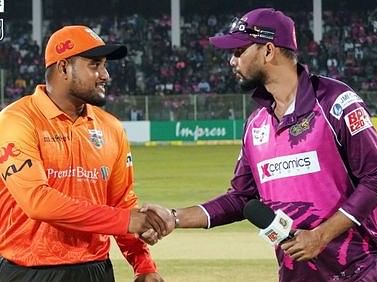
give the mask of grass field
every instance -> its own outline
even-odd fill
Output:
[[[246,221],[208,230],[177,230],[151,248],[153,256],[157,263],[161,274],[167,282],[210,282],[247,281],[277,281],[277,265],[275,261],[272,247],[259,238],[254,227]],[[155,146],[151,147],[137,146],[132,147],[136,179],[135,190],[140,199],[140,203],[153,202],[169,207],[183,207],[198,204],[223,192],[227,189],[233,172],[234,164],[239,152],[240,145],[212,145],[210,146]],[[124,281],[132,281],[133,274],[131,269],[123,259],[114,243],[111,255],[113,260],[117,282]]]

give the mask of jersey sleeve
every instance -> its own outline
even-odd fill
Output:
[[[119,151],[119,155],[114,166],[109,183],[109,196],[109,205],[128,210],[137,206],[137,197],[133,190],[134,176],[132,156],[127,137],[123,129],[120,132]],[[157,271],[156,265],[151,256],[148,246],[139,238],[137,234],[128,234],[121,236],[114,236],[123,255],[132,267],[133,267],[135,275],[154,272]]]
[[[126,234],[130,215],[130,210],[103,205],[94,204],[87,201],[75,199],[58,191],[48,185],[48,181],[40,154],[39,147],[44,145],[39,143],[33,122],[29,117],[20,113],[10,112],[0,114],[0,145],[1,149],[0,162],[0,170],[2,181],[18,204],[28,217],[35,220],[43,221],[55,226],[78,231],[114,235],[121,235]],[[8,129],[11,123],[11,130]]]
[[[213,227],[239,221],[244,219],[243,212],[243,208],[248,201],[253,198],[259,198],[259,196],[252,171],[249,165],[247,154],[243,144],[241,151],[236,164],[233,177],[231,181],[231,186],[227,192],[203,204],[202,207],[205,208],[208,213],[210,218],[209,227]]]
[[[377,135],[366,106],[362,100],[354,93],[348,91],[339,95],[335,102],[332,103],[329,113],[329,120],[335,132],[339,150],[354,186],[354,190],[341,206],[341,210],[350,216],[357,223],[361,223],[377,206]],[[349,103],[338,103],[343,96],[343,100],[347,97],[351,97]]]

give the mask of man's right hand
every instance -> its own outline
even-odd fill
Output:
[[[139,209],[135,208],[131,210],[130,220],[128,230],[129,233],[134,233],[141,234],[151,229],[155,230],[158,235],[158,239],[160,239],[164,236],[168,234],[169,227],[167,222],[158,215],[152,210],[142,211],[141,213]]]

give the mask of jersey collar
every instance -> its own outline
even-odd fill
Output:
[[[46,86],[41,84],[42,85],[37,85],[37,86],[34,93],[33,94],[33,100],[36,104],[38,108],[47,119],[52,119],[62,115],[67,116],[64,112],[59,109],[48,96],[46,92]],[[94,115],[93,106],[88,104],[86,104],[86,108],[85,115],[90,119],[94,119]]]

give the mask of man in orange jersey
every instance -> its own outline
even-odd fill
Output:
[[[45,49],[46,85],[38,85],[34,93],[21,99],[10,105],[0,113],[0,171],[2,180],[0,186],[0,282],[18,281],[41,282],[114,281],[113,269],[109,257],[110,243],[109,234],[114,236],[124,256],[134,269],[136,282],[162,281],[145,243],[140,237],[152,244],[164,235],[169,227],[166,219],[162,219],[153,212],[141,212],[137,207],[137,197],[133,191],[133,169],[132,158],[128,142],[121,124],[116,118],[99,108],[105,104],[105,88],[110,79],[106,66],[106,59],[122,59],[128,50],[123,45],[106,45],[96,33],[84,26],[67,26],[52,34]]]

